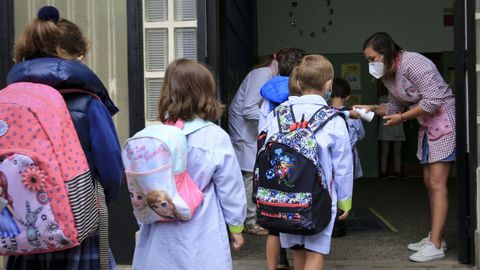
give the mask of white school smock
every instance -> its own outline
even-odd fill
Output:
[[[236,93],[234,98],[231,103],[229,109],[229,134],[239,162],[241,170],[249,172],[253,172],[254,165],[257,151],[257,135],[260,107],[262,100],[260,93],[260,89],[266,82],[272,78],[272,70],[268,67],[261,67],[253,70],[249,72],[242,82]]]
[[[281,245],[285,248],[289,248],[297,244],[306,246],[304,248],[323,254],[329,254],[330,248],[331,236],[336,215],[337,209],[337,201],[340,208],[346,211],[351,210],[351,203],[353,188],[353,164],[349,135],[343,117],[335,117],[316,133],[316,140],[319,147],[320,155],[320,163],[324,171],[328,183],[329,189],[332,199],[332,212],[331,221],[325,229],[317,234],[313,235],[297,235],[280,233]],[[289,106],[293,103],[293,108],[295,119],[301,119],[303,113],[306,119],[310,119],[313,114],[322,106],[328,106],[323,97],[316,95],[305,95],[300,97],[294,96],[290,96],[288,100],[281,104]],[[268,131],[267,138],[271,137],[278,129],[277,119],[270,113],[265,130]]]
[[[246,202],[245,191],[241,171],[229,138],[226,132],[216,125],[210,125],[187,136],[188,148],[187,171],[203,192],[204,198],[202,205],[198,207],[192,219],[188,221],[178,221],[170,223],[155,223],[141,226],[133,258],[132,269],[141,270],[147,269],[151,270],[160,269],[179,270],[232,269],[232,263],[230,247],[227,231],[227,225],[239,226],[243,224],[246,216]]]
[[[348,118],[346,121],[348,127],[348,131],[350,139],[350,143],[352,150],[353,155],[354,171],[354,179],[357,179],[363,176],[363,172],[361,164],[357,147],[357,143],[362,140],[365,136],[365,132],[361,119],[352,119]]]
[[[260,107],[259,113],[258,130],[258,134],[262,131],[265,126],[267,122],[267,117],[271,110],[270,109],[270,101],[264,98],[262,99],[262,103]]]

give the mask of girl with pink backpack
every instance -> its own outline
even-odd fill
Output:
[[[203,199],[190,218],[188,211],[183,214],[181,208],[177,207],[177,212],[169,208],[169,214],[164,214],[158,209],[163,206],[169,207],[170,203],[166,198],[163,203],[159,192],[149,200],[147,193],[144,200],[157,215],[158,221],[151,223],[140,223],[140,231],[136,246],[132,265],[132,269],[232,269],[231,249],[238,250],[244,243],[242,233],[246,212],[246,199],[241,171],[228,134],[216,124],[209,124],[186,135],[186,171],[203,195]],[[172,62],[167,68],[158,107],[159,111],[158,120],[165,124],[183,122],[185,128],[197,121],[203,122],[216,121],[221,117],[224,107],[216,98],[215,81],[212,74],[205,66],[186,59],[179,59]],[[132,157],[140,151],[131,151]],[[137,220],[141,220],[140,216],[136,210]],[[135,201],[135,205],[146,205]],[[176,136],[178,140],[183,136]]]

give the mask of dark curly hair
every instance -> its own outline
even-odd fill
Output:
[[[293,70],[300,62],[305,55],[306,54],[304,50],[295,48],[283,48],[276,53],[276,60],[278,61],[278,65],[279,75],[284,76],[290,76]]]

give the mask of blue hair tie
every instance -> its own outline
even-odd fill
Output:
[[[52,6],[44,6],[38,11],[37,18],[40,20],[49,21],[53,21],[54,23],[58,22],[59,18],[60,18],[58,9]]]

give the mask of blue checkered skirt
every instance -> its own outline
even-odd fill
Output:
[[[15,256],[9,256],[6,269],[11,270],[33,270],[31,269],[40,270],[95,270],[99,269],[99,238],[98,234],[95,234],[82,241],[81,245],[70,249],[48,253],[27,255]],[[110,270],[116,269],[115,261],[110,251]]]

